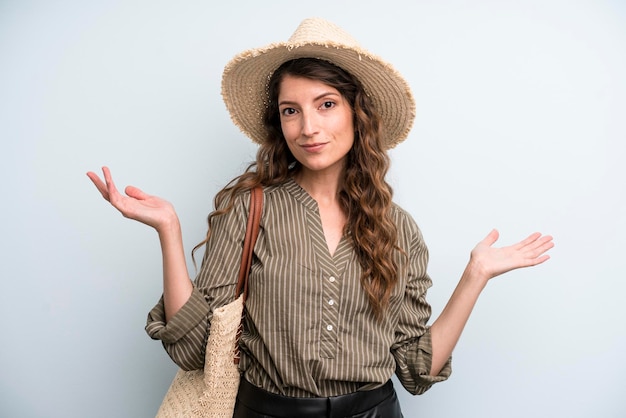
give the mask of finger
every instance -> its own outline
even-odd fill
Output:
[[[550,259],[550,255],[545,253],[555,246],[551,236],[546,236],[541,238],[542,243],[534,248],[524,252],[523,259],[523,267],[534,266],[543,263],[549,259]]]
[[[87,172],[88,177],[96,187],[101,194],[104,199],[108,201],[109,200],[109,196],[108,192],[107,187],[104,182],[100,179],[98,175],[93,172]]]
[[[102,167],[102,168],[104,179],[107,185],[108,186],[113,185],[115,188],[111,173],[109,168],[105,166]]]
[[[542,237],[542,239],[537,241],[537,245],[530,251],[531,257],[535,258],[543,254],[551,249],[555,245],[551,236]]]
[[[114,182],[110,171],[108,167],[104,166],[102,169],[107,188],[108,194],[108,199],[111,204],[115,207],[119,209],[120,207],[122,195],[121,195],[116,187]]]
[[[553,237],[548,235],[540,236],[533,241],[529,242],[525,245],[523,249],[527,251],[536,252],[544,248],[542,252],[554,246]]]
[[[512,246],[516,249],[521,249],[536,242],[541,236],[541,233],[537,232],[533,233],[523,240]]]
[[[134,198],[138,200],[145,200],[149,198],[151,196],[144,192],[140,189],[136,187],[132,186],[128,186],[125,188],[125,192],[127,196]]]
[[[534,266],[541,264],[550,259],[550,256],[547,254],[545,254],[541,256],[533,259],[529,261],[530,262],[526,265],[529,267]]]
[[[491,246],[498,240],[499,236],[499,232],[495,229],[494,229],[483,239],[482,243],[488,246]]]

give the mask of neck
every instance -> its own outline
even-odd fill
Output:
[[[314,199],[321,205],[326,205],[338,203],[338,198],[341,182],[339,174],[317,173],[304,170],[298,173],[294,176],[294,180]]]

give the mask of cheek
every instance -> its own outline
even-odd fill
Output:
[[[290,121],[290,122],[285,123],[281,122],[281,128],[283,135],[285,139],[288,143],[293,141],[297,139],[299,135],[299,130],[295,123],[294,123]]]
[[[353,142],[356,134],[356,126],[355,126],[352,114],[350,112],[350,116],[346,117],[346,122],[344,126],[344,130],[346,134],[347,135],[351,135],[352,139]]]

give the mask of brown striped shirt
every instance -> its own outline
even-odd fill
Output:
[[[374,317],[360,283],[361,268],[348,237],[343,237],[332,257],[328,251],[316,202],[292,179],[284,184],[266,188],[260,231],[250,275],[248,300],[240,366],[250,382],[269,391],[290,396],[330,396],[375,388],[385,383],[394,372],[407,390],[415,394],[423,393],[435,383],[447,379],[451,372],[450,359],[438,377],[429,376],[431,361],[431,338],[427,324],[431,311],[425,293],[432,283],[426,272],[428,253],[420,232],[410,215],[397,206],[392,207],[392,216],[399,231],[399,244],[409,258],[398,257],[401,274],[384,317],[381,321]],[[196,278],[191,298],[166,324],[162,299],[149,313],[146,329],[150,337],[161,340],[172,359],[183,369],[202,369],[208,328],[214,309],[233,300],[245,230],[249,195],[240,196],[232,212],[214,219],[211,239],[207,244],[201,271]]]

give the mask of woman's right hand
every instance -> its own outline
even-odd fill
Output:
[[[173,225],[178,223],[178,218],[172,205],[168,202],[156,196],[152,196],[133,186],[129,186],[125,188],[126,197],[118,191],[112,179],[110,171],[107,167],[103,167],[104,182],[95,172],[88,172],[87,175],[91,180],[104,198],[113,206],[121,212],[124,217],[138,221],[155,228],[158,232]]]

